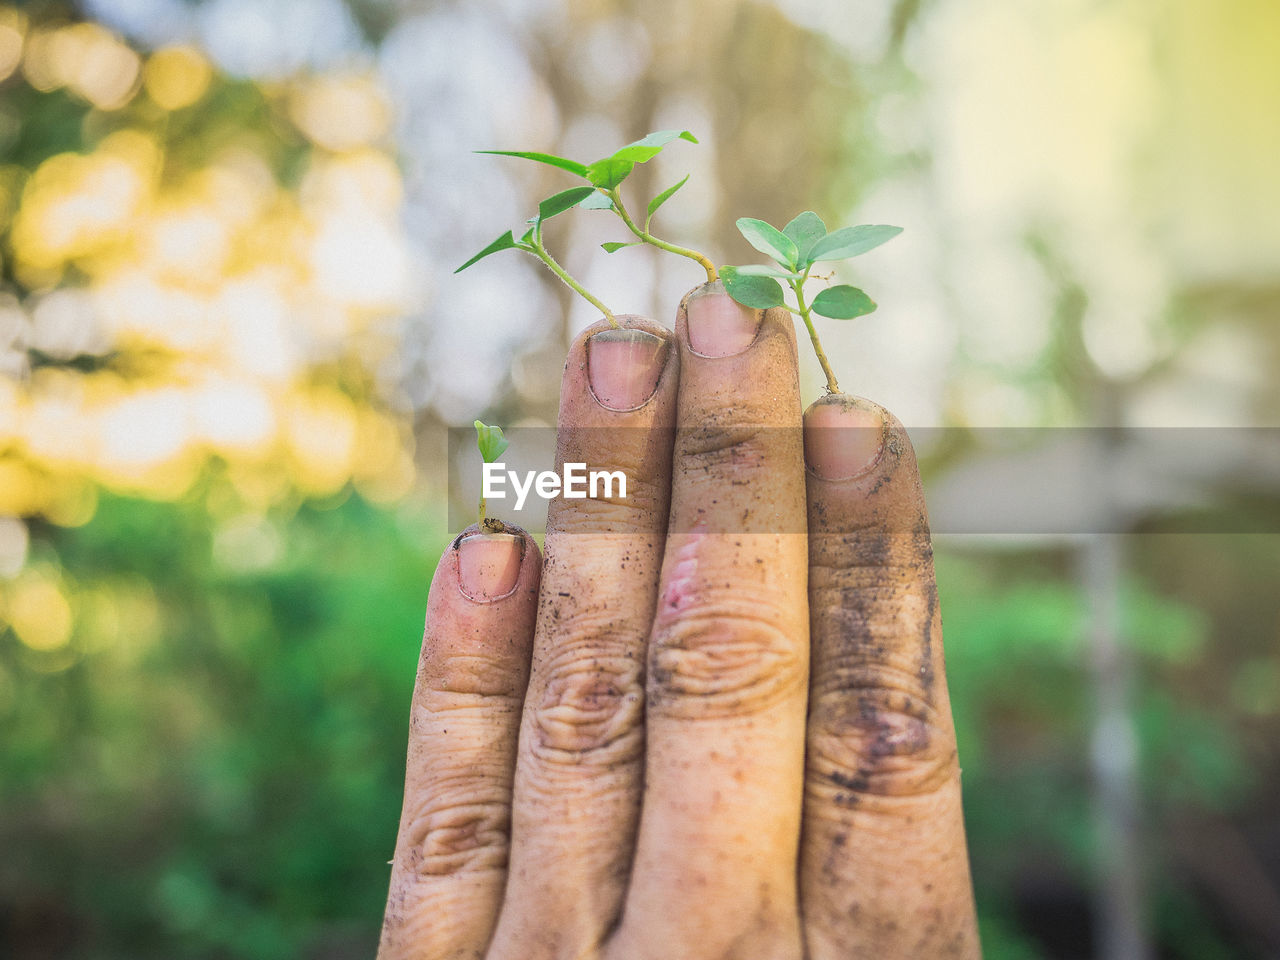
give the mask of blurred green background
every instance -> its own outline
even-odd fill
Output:
[[[447,429],[479,417],[507,425],[553,424],[563,349],[592,312],[512,253],[455,278],[451,269],[563,183],[554,172],[471,155],[473,148],[548,149],[589,160],[655,128],[690,127],[703,144],[678,144],[632,178],[652,192],[692,170],[690,184],[663,213],[665,234],[740,264],[753,256],[732,226],[744,214],[780,223],[810,207],[831,223],[896,222],[907,232],[847,274],[882,304],[875,316],[823,328],[840,379],[917,427],[946,427],[946,442],[921,451],[931,492],[988,456],[999,428],[1280,426],[1280,9],[1268,0],[907,0],[678,3],[673,0],[91,0],[0,5],[0,957],[356,958],[373,954],[398,817],[407,717],[427,582],[446,540]],[[1280,567],[1280,483],[1273,460],[1206,479],[1178,507],[1125,504],[1121,536],[940,536],[938,567],[982,935],[989,958],[1280,957]],[[678,295],[699,280],[695,265],[599,251],[604,219],[557,220],[556,250],[611,306],[670,320]],[[819,393],[817,364],[803,356],[806,401]],[[1180,511],[1201,518],[1201,534],[1170,523]]]

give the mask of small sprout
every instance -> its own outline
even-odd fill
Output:
[[[803,289],[816,263],[849,259],[870,251],[902,232],[900,227],[884,225],[862,225],[844,228],[829,234],[820,216],[807,210],[796,217],[781,230],[761,220],[742,218],[737,221],[738,230],[751,245],[774,260],[778,267],[765,265],[725,266],[721,271],[726,290],[738,303],[757,309],[784,307],[803,319],[826,379],[828,393],[839,393],[839,387],[812,322],[811,314],[837,319],[849,319],[871,313],[877,308],[875,302],[859,288],[842,284],[823,289],[811,302],[806,300]],[[787,305],[780,280],[785,281],[795,294],[796,306]]]
[[[517,240],[512,231],[506,232],[454,271],[458,273],[491,254],[508,249],[519,249],[536,256],[564,282],[600,310],[614,327],[619,326],[612,312],[568,273],[548,252],[543,242],[543,223],[572,208],[612,210],[638,239],[628,243],[607,243],[602,246],[610,254],[624,247],[646,243],[699,262],[705,268],[709,280],[717,279],[716,266],[705,255],[657,238],[650,231],[651,220],[659,208],[687,182],[688,177],[654,197],[648,204],[643,229],[635,224],[624,204],[618,189],[637,165],[655,157],[668,145],[680,139],[697,144],[697,139],[690,131],[666,130],[652,133],[589,165],[547,153],[519,151],[483,150],[478,153],[525,159],[559,168],[587,180],[588,185],[568,189],[542,201],[537,216],[529,219],[530,228]]]
[[[564,270],[545,248],[543,241],[543,223],[548,220],[576,206],[596,192],[594,187],[584,186],[563,191],[539,202],[538,214],[526,222],[531,225],[519,240],[515,239],[513,232],[509,230],[461,265],[453,273],[459,273],[489,255],[508,249],[519,249],[534,255],[571,288],[600,310],[614,328],[619,326],[611,310]],[[518,156],[542,157],[547,155],[536,154],[514,154]]]
[[[498,461],[510,444],[500,427],[487,425],[477,419],[473,422],[477,433],[477,445],[484,463],[493,463]],[[481,528],[493,532],[501,532],[504,527],[501,521],[486,518],[486,503],[483,493],[479,500],[478,521]]]
[[[682,180],[663,191],[650,201],[647,208],[644,230],[647,233],[654,215],[660,207],[676,193],[688,180],[690,175],[686,175]]]

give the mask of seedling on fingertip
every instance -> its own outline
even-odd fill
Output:
[[[816,264],[850,259],[872,250],[902,232],[902,227],[883,225],[862,225],[843,228],[829,233],[822,219],[813,211],[804,211],[780,230],[761,220],[741,217],[737,222],[738,230],[754,248],[772,258],[777,266],[759,265],[723,266],[721,275],[726,290],[734,300],[748,307],[760,309],[782,307],[802,318],[827,381],[826,388],[829,395],[841,392],[835,376],[812,321],[813,314],[836,319],[849,319],[874,312],[877,305],[863,290],[847,284],[828,286],[810,300],[806,299],[804,288],[807,280],[831,278],[812,274]],[[795,306],[786,303],[781,281],[787,282],[795,297]]]
[[[586,181],[585,185],[570,188],[541,201],[537,215],[527,221],[531,226],[518,240],[510,229],[458,268],[456,274],[485,257],[505,249],[520,249],[535,256],[564,282],[599,310],[614,328],[619,326],[612,311],[575,279],[547,252],[543,237],[543,224],[553,217],[575,207],[613,211],[637,239],[633,241],[603,243],[602,248],[609,254],[630,246],[645,244],[697,261],[707,273],[708,281],[717,279],[716,267],[708,257],[696,251],[659,238],[650,231],[654,214],[688,181],[688,176],[664,190],[648,202],[643,226],[637,224],[625,205],[620,188],[637,164],[647,162],[676,140],[698,143],[697,138],[688,131],[667,130],[652,133],[593,163],[588,164],[547,153],[491,150],[477,152],[530,160],[562,169]]]
[[[510,445],[500,427],[487,425],[477,419],[473,422],[477,433],[477,445],[484,463],[496,463]],[[486,517],[486,502],[483,492],[479,498],[478,515],[478,523],[482,530],[491,533],[503,533],[506,525],[500,520]]]

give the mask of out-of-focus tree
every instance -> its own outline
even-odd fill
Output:
[[[143,54],[99,24],[0,8],[0,38],[5,54],[0,137],[0,245],[4,252],[0,324],[0,514],[77,525],[90,520],[99,488],[173,501],[185,494],[211,461],[219,461],[248,508],[262,510],[294,494],[329,496],[351,482],[372,500],[392,500],[406,493],[413,476],[403,415],[396,415],[394,386],[378,373],[395,346],[388,323],[405,305],[409,281],[406,244],[398,218],[402,181],[387,140],[391,111],[377,79],[366,70],[300,76],[268,85],[227,77],[195,47],[175,43]]]

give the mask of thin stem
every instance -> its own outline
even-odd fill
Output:
[[[824,351],[817,333],[811,320],[810,309],[804,298],[803,285],[808,276],[808,268],[800,281],[789,281],[797,297],[798,312],[805,324],[819,362],[827,380],[827,391],[830,395],[840,391],[834,372]]]
[[[612,327],[616,328],[620,327],[611,310],[569,275],[547,251],[541,242],[541,229],[535,229],[535,233],[531,241],[530,246],[526,248],[536,256],[566,284],[598,309],[609,322]]]
[[[482,495],[479,501],[478,518],[478,523],[481,528],[483,528],[486,518],[486,500]]]
[[[667,251],[697,261],[706,271],[709,282],[719,279],[716,265],[706,256],[694,250],[676,245],[655,237],[646,230],[638,227],[627,212],[619,191],[616,187],[607,191],[615,210],[632,233],[645,242]]]

